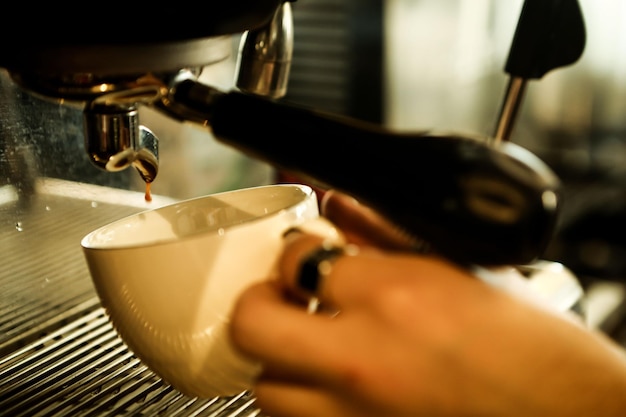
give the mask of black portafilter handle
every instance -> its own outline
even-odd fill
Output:
[[[559,204],[559,180],[541,160],[523,148],[508,142],[489,146],[485,140],[461,136],[395,133],[376,125],[279,101],[235,91],[217,94],[214,89],[203,94],[197,85],[180,86],[179,93],[197,109],[206,106],[201,112],[211,115],[206,120],[218,140],[282,169],[349,194],[376,210],[405,232],[428,243],[435,251],[457,262],[485,265],[525,264],[534,260],[542,253],[552,236]]]

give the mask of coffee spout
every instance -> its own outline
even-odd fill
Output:
[[[84,110],[85,138],[85,148],[92,163],[99,168],[109,172],[115,172],[123,170],[132,165],[136,168],[143,180],[147,183],[154,181],[158,172],[158,138],[146,127],[139,125],[137,107],[133,104],[116,104],[97,102],[93,102]]]
[[[143,126],[140,126],[140,147],[136,153],[136,157],[132,164],[146,183],[151,183],[157,176],[159,167],[158,150],[158,139],[150,130]]]

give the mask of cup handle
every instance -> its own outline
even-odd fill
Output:
[[[343,234],[334,224],[324,217],[319,216],[314,218],[308,219],[294,227],[305,233],[316,235],[324,239],[324,241],[331,245],[343,246],[348,242]]]

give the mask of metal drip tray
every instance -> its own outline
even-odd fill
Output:
[[[80,246],[80,239],[91,230],[132,213],[162,205],[174,201],[156,196],[152,203],[146,203],[140,193],[50,179],[38,182],[33,198],[26,204],[11,186],[0,187],[0,246],[2,250],[2,267],[0,271],[0,416],[119,416],[124,415],[211,416],[215,417],[260,415],[253,405],[254,399],[246,392],[234,397],[202,400],[187,397],[176,391],[148,369],[130,352],[111,326],[94,290]]]
[[[230,398],[216,398],[208,400],[199,400],[183,396],[157,377],[129,352],[110,325],[104,312],[98,305],[98,300],[91,300],[83,305],[82,316],[42,337],[37,341],[0,358],[0,414],[10,416],[90,416],[118,415],[216,416],[257,416],[258,412],[253,406],[253,398],[246,393]]]

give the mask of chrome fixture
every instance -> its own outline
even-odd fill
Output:
[[[286,94],[290,67],[293,53],[293,21],[291,3],[285,2],[277,10],[269,24],[257,29],[247,31],[242,37],[239,55],[236,86],[242,91],[274,98],[280,98]]]
[[[120,45],[102,50],[80,46],[68,48],[62,47],[44,51],[39,58],[56,62],[45,73],[22,68],[10,69],[11,78],[24,89],[46,99],[55,99],[84,108],[85,148],[91,162],[100,169],[110,172],[119,171],[134,166],[146,183],[152,182],[158,173],[159,165],[158,138],[139,122],[138,107],[142,105],[158,107],[178,119],[204,122],[207,116],[193,106],[200,104],[202,108],[207,103],[194,103],[193,90],[187,90],[191,95],[181,104],[173,96],[173,92],[179,92],[178,83],[182,80],[198,82],[197,78],[205,65],[219,61],[230,56],[227,36],[157,45],[127,46]],[[290,1],[280,3],[269,20],[243,34],[238,65],[237,87],[244,92],[275,98],[285,96],[293,48],[293,20]],[[99,52],[111,57],[105,63]],[[93,69],[89,65],[93,62],[99,63]],[[69,59],[76,54],[80,59]]]

